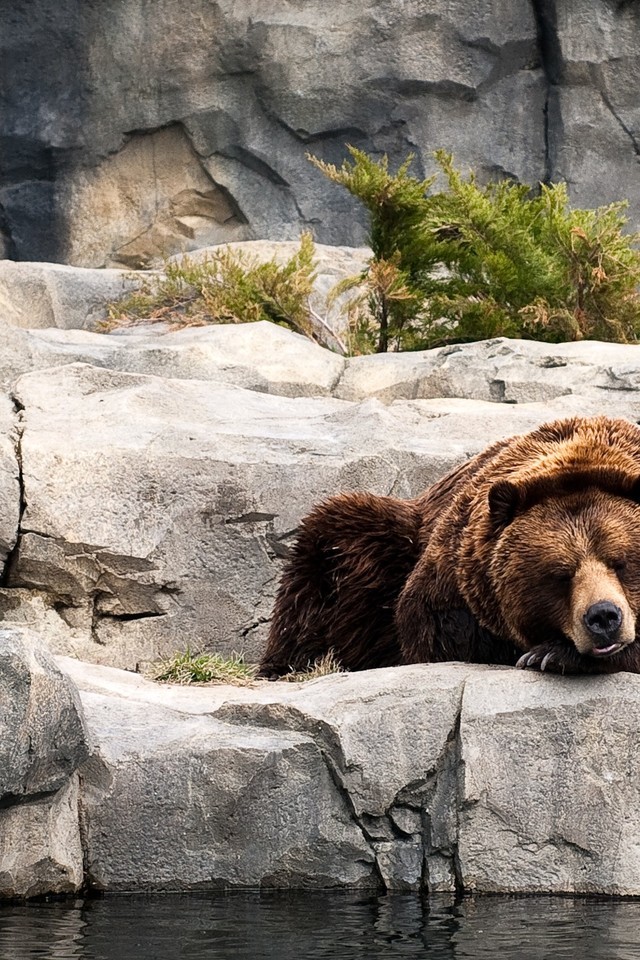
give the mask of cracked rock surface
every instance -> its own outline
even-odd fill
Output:
[[[261,682],[244,688],[159,686],[129,673],[60,657],[59,662],[78,685],[95,749],[80,771],[82,820],[88,883],[100,889],[187,889],[229,886],[363,886],[399,890],[640,894],[635,840],[640,782],[635,764],[640,677],[632,675],[574,678],[531,675],[511,669],[457,664],[420,665],[330,676],[302,684]]]
[[[636,3],[592,0],[586,15],[583,0],[442,0],[428,4],[390,0],[307,0],[302,4],[257,4],[248,0],[188,0],[183,5],[157,0],[150,16],[146,0],[107,0],[88,11],[81,0],[61,0],[53,6],[7,8],[0,16],[1,56],[22,68],[6,80],[0,126],[4,159],[0,175],[0,249],[6,257],[99,266],[117,264],[136,267],[162,256],[219,242],[263,237],[294,239],[310,225],[321,242],[359,244],[365,235],[362,213],[346,193],[328,183],[304,158],[307,151],[339,163],[349,142],[398,163],[414,151],[417,174],[430,172],[434,148],[451,149],[462,167],[474,166],[482,179],[507,175],[532,184],[544,179],[567,179],[573,203],[592,206],[628,195],[633,224],[640,222],[638,84],[640,20]]]

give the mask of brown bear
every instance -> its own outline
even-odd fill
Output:
[[[574,673],[640,671],[640,645],[636,641],[636,620],[640,607],[640,427],[625,420],[598,417],[569,419],[546,424],[528,434],[501,441],[450,473],[413,501],[358,493],[338,495],[319,505],[305,518],[279,587],[267,648],[260,666],[260,675],[272,678],[306,666],[330,650],[346,669],[354,670],[409,663],[460,660]]]

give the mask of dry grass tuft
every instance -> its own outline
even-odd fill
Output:
[[[347,672],[336,658],[332,650],[314,662],[308,664],[306,669],[301,671],[293,671],[282,676],[281,680],[292,682],[301,682],[316,679],[328,675]]]
[[[256,669],[254,665],[246,663],[242,655],[233,652],[229,657],[214,653],[193,654],[188,648],[184,653],[179,654],[168,660],[159,662],[151,673],[151,679],[162,682],[181,684],[231,684],[245,687],[255,679]]]

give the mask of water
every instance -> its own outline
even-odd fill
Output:
[[[640,960],[640,902],[562,898],[497,898],[465,899],[458,903],[437,898],[427,902],[414,895],[375,896],[350,893],[306,893],[291,894],[171,895],[140,896],[114,895],[96,899],[0,907],[0,959],[46,958],[50,960],[169,960],[373,960],[427,957],[431,960],[538,960],[571,958],[593,960]]]

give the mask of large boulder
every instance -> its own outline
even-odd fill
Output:
[[[640,856],[637,840],[640,824],[640,779],[635,758],[640,747],[640,677],[622,673],[608,677],[556,677],[505,670],[469,676],[465,688],[460,730],[461,785],[458,854],[464,889],[487,892],[640,894]]]
[[[583,341],[555,344],[503,338],[453,345],[427,351],[392,353],[350,358],[334,391],[335,396],[350,400],[374,397],[388,403],[400,399],[437,398],[463,398],[510,404],[545,403],[573,394],[591,398],[604,412],[605,408],[617,409],[620,414],[634,411],[633,403],[640,388],[640,353],[636,345]],[[625,409],[628,400],[632,406]]]
[[[125,699],[109,693],[83,693],[83,701],[97,749],[83,769],[82,812],[88,882],[97,889],[202,889],[233,886],[376,886],[375,860],[361,829],[352,819],[347,801],[332,780],[319,748],[311,738],[297,734],[231,726],[206,715],[158,707],[131,696],[130,690]]]
[[[26,804],[17,804],[0,809],[0,899],[18,899],[75,893],[84,885],[84,866],[80,832],[78,801],[78,781],[75,775],[52,796],[39,797]]]
[[[21,631],[2,629],[0,633],[0,701],[3,705],[0,721],[0,801],[6,805],[14,800],[58,791],[86,758],[89,748],[82,710],[75,687],[56,665],[39,637],[25,630]]]
[[[314,396],[331,395],[344,369],[346,360],[308,339],[267,321],[254,323],[190,327],[172,331],[156,330],[153,324],[132,328],[125,336],[64,329],[26,330],[0,326],[0,386],[11,387],[22,373],[80,362],[117,371],[146,374],[173,379],[187,379],[231,384],[255,391],[290,396]]]
[[[422,666],[331,677],[305,684],[259,684],[250,688],[217,687],[197,689],[163,688],[141,678],[63,658],[61,662],[78,684],[96,748],[82,772],[83,829],[90,883],[102,889],[179,888],[230,886],[378,886],[381,880],[388,889],[418,889],[427,875],[432,889],[452,889],[455,884],[453,860],[456,821],[446,811],[450,791],[455,789],[454,742],[465,677],[477,668],[465,665]],[[433,812],[433,827],[423,818],[425,808]]]
[[[0,260],[0,331],[6,325],[16,327],[35,329],[55,328],[70,329],[95,329],[96,325],[107,317],[107,304],[120,299],[138,286],[140,280],[129,272],[117,269],[103,270],[82,269],[53,263],[19,263],[8,260]]]

